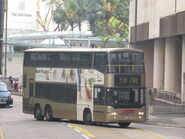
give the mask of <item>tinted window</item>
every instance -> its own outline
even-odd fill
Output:
[[[80,60],[80,66],[85,67],[92,67],[92,53],[81,53]]]
[[[115,53],[110,53],[109,56],[109,62],[110,60],[109,67],[109,72],[114,73],[144,73],[144,58],[143,53],[135,52],[113,52]]]
[[[77,87],[74,85],[55,84],[38,83],[36,83],[35,88],[35,94],[37,98],[44,98],[57,102],[72,103],[76,103],[77,93]]]
[[[48,61],[50,61],[50,66],[53,67],[58,67],[59,65],[59,53],[53,52],[54,53],[49,53],[50,56],[47,56],[51,58],[48,58]]]
[[[23,61],[24,65],[24,66],[28,66],[30,63],[30,53],[24,53],[24,63]]]
[[[59,53],[59,58],[60,66],[69,67],[71,65],[72,61],[72,54],[70,53]]]
[[[145,98],[144,89],[107,89],[106,95],[107,97],[107,101],[106,101],[108,106],[112,106],[117,108],[130,107],[137,108],[143,106],[145,103]]]
[[[47,53],[35,53],[37,54],[36,57],[36,61],[37,65],[42,66],[46,66],[44,65],[48,64],[47,59]]]
[[[94,104],[99,105],[104,105],[105,101],[106,96],[105,98],[104,88],[100,87],[96,87],[94,90]]]
[[[71,64],[75,67],[79,67],[81,62],[81,53],[72,53],[72,63]]]
[[[73,53],[65,52],[60,52],[62,53],[56,52],[33,52],[29,53],[25,52],[24,61],[24,66],[28,66],[43,67],[63,67],[80,68],[92,68],[92,53],[87,53],[83,52],[81,53],[71,52]]]
[[[106,53],[94,53],[94,65],[95,69],[99,70],[100,71],[105,73],[106,71],[107,73],[108,58]]]

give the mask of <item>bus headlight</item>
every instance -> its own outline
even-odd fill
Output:
[[[113,116],[117,116],[119,115],[115,112],[112,112],[111,115]]]
[[[138,116],[139,114],[140,116],[145,114],[143,113],[145,112],[138,112]]]

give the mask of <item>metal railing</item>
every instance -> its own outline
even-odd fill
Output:
[[[161,99],[159,100],[163,101],[167,103],[174,104],[182,104],[181,96],[182,98],[181,93],[170,92],[162,90],[152,89],[151,91],[152,95],[154,98],[155,99]]]

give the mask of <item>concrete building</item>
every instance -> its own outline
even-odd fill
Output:
[[[37,4],[37,0],[30,0],[32,1],[24,0],[8,0],[8,31],[13,32],[27,31],[31,31],[36,30],[36,18]]]
[[[139,49],[143,49],[145,53],[146,75],[146,84],[147,88],[156,88],[159,90],[163,90],[167,92],[173,92],[179,94],[181,98],[181,102],[185,102],[185,1],[183,0],[130,0],[130,47],[134,47]]]

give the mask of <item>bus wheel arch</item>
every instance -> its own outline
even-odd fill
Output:
[[[85,108],[83,112],[83,121],[84,123],[89,125],[90,124],[92,123],[92,114],[90,109],[89,108]]]
[[[47,121],[52,121],[53,119],[53,114],[51,105],[47,104],[46,103],[45,110],[45,116]]]
[[[36,118],[36,120],[40,120],[39,121],[44,119],[44,115],[43,117],[41,109],[40,104],[36,103],[38,104],[35,104],[34,109],[34,118]]]

